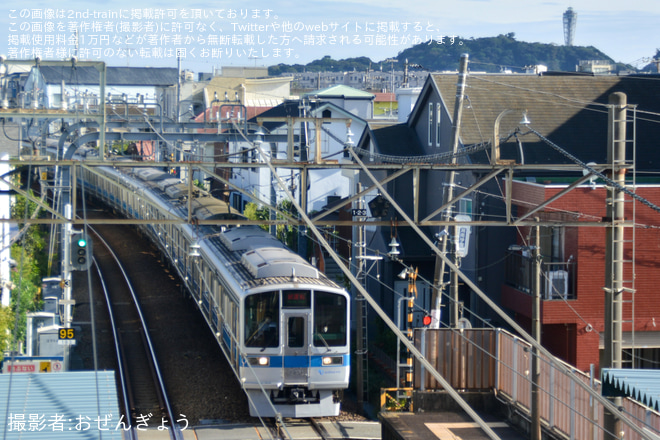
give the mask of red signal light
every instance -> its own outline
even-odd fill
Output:
[[[422,322],[424,326],[426,326],[430,325],[432,321],[432,317],[429,315],[425,315],[423,318]]]

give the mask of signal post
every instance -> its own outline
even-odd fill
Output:
[[[63,241],[62,276],[61,286],[62,288],[62,299],[60,303],[63,307],[63,320],[62,324],[64,329],[71,328],[72,316],[72,307],[75,302],[72,300],[71,281],[71,240],[73,231],[71,222],[64,225]],[[69,368],[70,347],[67,346],[64,351],[64,370],[68,372]],[[66,218],[70,220],[72,217],[72,208],[70,204],[66,204],[64,209]]]

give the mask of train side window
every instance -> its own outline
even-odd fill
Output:
[[[314,294],[314,328],[313,341],[315,347],[344,346],[347,342],[347,307],[346,298],[337,294],[316,291]]]
[[[214,301],[219,305],[224,292],[223,284],[218,282],[217,285],[216,291],[215,292]]]
[[[238,339],[238,320],[239,316],[238,307],[236,303],[232,301],[231,303],[232,307],[232,332],[234,336],[234,337]],[[237,344],[241,342],[237,340]]]
[[[265,292],[248,296],[245,300],[245,314],[244,318],[245,326],[245,343],[246,347],[258,347],[264,349],[268,347],[277,347],[279,344],[279,317],[280,313],[279,292]]]
[[[231,303],[230,299],[228,295],[224,295],[224,306],[223,310],[225,322],[226,322],[228,326],[231,326],[232,318],[232,312]]]

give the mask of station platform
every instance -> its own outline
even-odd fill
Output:
[[[465,412],[444,411],[442,412],[419,412],[415,413],[397,412],[385,412],[378,414],[382,424],[382,440],[486,440],[490,438]],[[503,440],[525,440],[529,438],[517,431],[496,417],[480,414],[482,418],[495,433]]]

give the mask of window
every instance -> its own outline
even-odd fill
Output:
[[[314,332],[313,339],[315,347],[345,346],[347,342],[347,324],[346,320],[347,310],[347,306],[345,297],[335,294],[324,292],[315,292],[314,297]]]
[[[256,347],[260,348],[275,347],[279,346],[279,317],[280,313],[279,300],[279,292],[266,292],[248,296],[245,300],[245,343],[246,347]]]
[[[433,131],[433,113],[434,105],[433,103],[429,103],[428,116],[428,146],[432,146],[432,141],[433,141],[432,137]]]
[[[470,198],[463,198],[459,200],[459,210],[458,214],[462,214],[472,216],[472,199]]]
[[[441,131],[441,113],[442,109],[440,104],[439,103],[436,107],[436,122],[435,120],[436,128],[436,147],[438,148],[440,147]]]
[[[540,227],[540,247],[545,263],[564,263],[564,239],[565,227],[550,227]],[[535,239],[535,229],[531,229],[531,235],[532,239]]]
[[[305,321],[303,317],[290,317],[288,320],[288,341],[287,343],[289,348],[300,348],[304,346],[305,336],[305,328],[304,321]]]

